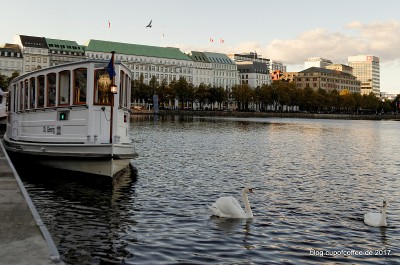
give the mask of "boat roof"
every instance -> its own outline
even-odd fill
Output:
[[[89,59],[88,60],[84,60],[80,61],[67,63],[54,66],[49,66],[51,67],[44,68],[26,73],[15,78],[10,82],[10,84],[25,78],[28,76],[42,72],[46,72],[54,70],[58,68],[62,68],[69,67],[75,65],[81,65],[93,63],[102,64],[106,65],[110,62],[109,60]],[[120,61],[115,61],[114,64],[117,65],[121,65],[125,67],[127,71],[131,72],[129,68]]]

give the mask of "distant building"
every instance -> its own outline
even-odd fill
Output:
[[[347,65],[339,64],[331,64],[324,67],[324,68],[332,70],[335,70],[350,74],[352,75],[353,73],[353,68]]]
[[[275,70],[271,73],[271,77],[272,81],[278,81],[291,82],[295,82],[298,74],[298,72],[282,72],[279,70]]]
[[[193,51],[188,54],[190,58],[194,61],[193,68],[194,77],[193,79],[193,83],[196,87],[202,83],[206,85],[211,85],[213,82],[212,74],[213,72],[212,65],[209,61],[207,57],[203,52],[202,52]]]
[[[283,72],[279,79],[280,80],[282,81],[292,83],[290,82],[295,82],[297,77],[299,73],[297,72]]]
[[[265,64],[267,67],[268,71],[270,71],[270,59],[260,57],[262,56],[260,55],[255,52],[251,52],[249,53],[243,53],[227,54],[228,57],[232,60],[236,62],[249,61],[261,63]]]
[[[285,65],[280,61],[272,60],[270,60],[270,72],[272,72],[278,70],[282,72],[286,72],[286,70],[287,70]]]
[[[230,88],[238,83],[238,66],[225,54],[221,53],[192,51],[189,56],[194,62],[194,67],[193,71],[194,79],[197,79],[197,81],[192,83],[196,86],[199,86],[198,78],[208,79],[205,75],[207,71],[202,72],[205,61],[211,65],[206,66],[209,71],[210,84],[215,87],[222,87],[226,89]],[[200,69],[199,67],[200,62]]]
[[[59,65],[62,64],[83,60],[85,59],[85,54],[84,47],[78,44],[74,41],[64,40],[45,38],[48,48],[50,61],[49,66]]]
[[[111,51],[116,51],[115,60],[123,62],[133,72],[133,79],[138,80],[142,74],[143,75],[145,84],[149,82],[153,76],[160,82],[164,79],[168,84],[173,80],[178,80],[182,77],[184,77],[188,83],[193,83],[193,61],[189,56],[182,52],[178,48],[150,46],[142,45],[96,40],[91,39],[84,44],[86,57],[90,59],[96,59],[109,60],[111,57]]]
[[[272,81],[276,81],[280,80],[280,78],[282,75],[282,71],[280,70],[275,70],[270,73],[271,79]]]
[[[45,37],[38,37],[22,35],[17,35],[15,38],[15,42],[19,45],[24,59],[23,58],[22,74],[36,70],[49,67],[49,51]]]
[[[243,84],[247,84],[251,87],[253,88],[260,87],[264,85],[268,85],[271,84],[271,78],[268,70],[266,64],[258,62],[248,61],[241,61],[236,63],[239,74],[240,83]]]
[[[331,91],[336,90],[339,92],[346,90],[353,93],[360,93],[360,81],[357,80],[355,76],[344,72],[324,68],[316,67],[312,67],[298,73],[298,75],[296,78],[296,84],[297,88],[302,89],[309,87],[314,90],[323,89],[330,92]]]
[[[259,86],[271,84],[272,80],[270,74],[270,59],[262,58],[259,54],[251,52],[250,53],[232,54],[227,54],[228,57],[236,62],[239,73],[239,80],[240,84],[247,84],[251,87],[255,88]]]
[[[19,46],[15,44],[4,44],[0,46],[0,74],[8,76],[10,76],[15,72],[21,73],[23,61],[23,58]]]
[[[371,55],[358,55],[356,56],[348,56],[348,62],[349,66],[353,67],[353,75],[357,77],[357,79],[361,81],[361,94],[368,94],[372,92],[375,96],[380,97],[380,71],[379,58]]]
[[[328,59],[326,59],[319,57],[310,57],[312,58],[308,58],[304,65],[305,67],[305,69],[312,67],[324,67],[330,64],[332,64],[332,61]]]

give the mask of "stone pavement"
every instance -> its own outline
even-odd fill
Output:
[[[46,227],[42,222],[40,217],[11,162],[10,161],[2,143],[2,139],[0,137],[0,265],[32,265],[63,264],[53,240]]]

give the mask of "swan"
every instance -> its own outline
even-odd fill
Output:
[[[217,199],[215,203],[214,202],[211,207],[207,205],[210,210],[212,211],[213,215],[220,217],[229,218],[253,218],[253,215],[248,198],[247,193],[254,193],[252,188],[246,187],[242,189],[242,195],[243,201],[245,205],[245,210],[243,210],[237,200],[233,197],[221,197]]]
[[[381,226],[385,227],[387,226],[386,217],[387,202],[385,201],[383,201],[383,207],[381,213],[366,213],[364,216],[364,221],[367,225],[375,227],[381,227]]]

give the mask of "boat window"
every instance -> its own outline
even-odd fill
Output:
[[[24,92],[24,109],[28,109],[29,107],[28,102],[29,104],[29,102],[28,98],[29,99],[28,95],[29,97],[28,92],[29,92],[28,88],[28,84],[27,79],[24,83],[23,92],[24,90],[23,94]]]
[[[123,107],[124,103],[123,105],[124,100],[125,84],[125,77],[126,79],[124,72],[122,71],[120,71],[120,82],[119,89],[120,87],[119,96],[119,106],[122,107]]]
[[[59,74],[59,85],[58,90],[59,100],[58,98],[59,105],[69,105],[70,101],[70,86],[71,82],[70,77],[70,71],[66,70],[67,71],[61,71]]]
[[[74,104],[84,104],[86,103],[87,89],[87,69],[85,68],[74,69]]]
[[[97,104],[106,105],[110,104],[110,96],[111,82],[112,82],[107,71],[100,69],[96,70],[95,71],[95,83],[94,100],[94,104]]]
[[[30,90],[29,97],[29,108],[31,109],[35,108],[35,78],[31,78],[30,81],[29,92]],[[25,80],[25,87],[28,88],[28,80]]]
[[[56,75],[55,73],[51,73],[47,75],[47,106],[55,106],[56,100]]]
[[[18,93],[18,109],[19,111],[23,110],[23,99],[22,101],[23,97],[23,82],[21,82],[20,85]]]
[[[130,99],[131,83],[131,79],[127,74],[126,83],[126,87],[125,94],[126,94],[124,103],[124,107],[127,107],[127,109],[130,105]]]
[[[44,107],[44,94],[45,80],[44,75],[42,75],[37,77],[37,94],[38,100],[37,107],[40,108]]]
[[[13,97],[14,99],[13,110],[15,113],[18,109],[18,85],[16,84],[14,86]]]

